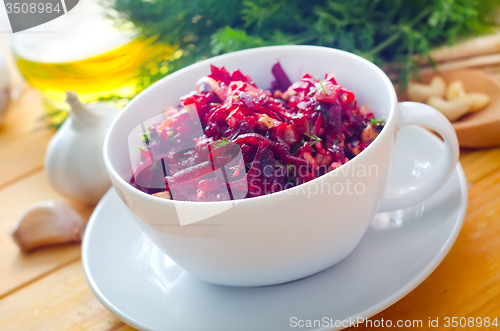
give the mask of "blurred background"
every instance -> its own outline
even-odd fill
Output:
[[[2,35],[3,54],[11,66],[16,67],[27,84],[42,92],[47,110],[49,126],[56,128],[62,123],[69,108],[64,102],[66,89],[76,91],[83,102],[102,100],[111,102],[118,107],[123,107],[129,99],[162,77],[185,66],[209,57],[237,50],[268,45],[307,44],[338,48],[356,53],[383,67],[393,80],[405,88],[411,76],[416,76],[422,66],[433,66],[437,63],[489,53],[494,49],[459,49],[448,54],[436,53],[432,56],[432,50],[444,45],[451,45],[471,37],[494,33],[498,23],[499,3],[493,0],[467,0],[381,1],[355,0],[347,3],[333,0],[310,3],[306,1],[235,1],[162,1],[120,0],[112,1],[84,0],[62,17],[20,33]],[[1,26],[8,26],[7,16],[3,13]],[[497,64],[486,61],[475,66]],[[15,83],[19,92],[19,78],[14,77]]]

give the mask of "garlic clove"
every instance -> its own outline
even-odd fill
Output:
[[[443,97],[445,93],[446,88],[446,84],[443,78],[439,76],[434,76],[431,81],[429,85],[411,82],[409,83],[407,91],[408,96],[411,101],[421,102],[425,102],[431,97]]]
[[[443,97],[445,92],[446,87],[446,83],[444,79],[440,76],[434,76],[429,85],[432,89],[433,90],[432,94],[438,96]]]
[[[474,112],[482,109],[488,105],[490,101],[490,98],[488,94],[483,93],[479,93],[473,92],[475,93],[469,93],[465,96],[470,102],[471,104],[469,112]]]
[[[442,113],[449,121],[453,121],[466,114],[470,110],[471,102],[466,98],[462,98],[450,101],[444,99],[440,97],[431,97],[427,100],[427,104],[432,107],[433,107]]]
[[[12,234],[13,239],[22,251],[26,252],[42,246],[75,242],[81,242],[86,224],[82,217],[72,208],[62,203],[53,201],[44,201],[33,205],[22,215],[15,228]]]
[[[450,100],[450,101],[465,97],[467,96],[467,94],[463,85],[462,81],[453,81],[453,82],[449,84],[446,90],[446,99]]]
[[[454,81],[447,86],[446,93],[446,98],[451,101],[462,98],[467,99],[470,104],[469,112],[474,112],[480,110],[488,105],[490,101],[489,95],[482,93],[466,93],[463,85],[461,81]]]

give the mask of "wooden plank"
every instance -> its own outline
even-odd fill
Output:
[[[133,330],[109,312],[99,303],[87,285],[79,259],[80,250],[79,245],[45,248],[28,255],[22,255],[10,238],[9,233],[16,220],[29,205],[40,200],[52,199],[68,203],[88,218],[93,208],[65,199],[51,188],[41,170],[44,150],[51,132],[36,130],[43,125],[35,120],[43,113],[39,94],[29,89],[20,101],[12,105],[5,122],[0,128],[0,189],[0,246],[0,330]],[[441,325],[445,316],[470,317],[500,316],[500,305],[496,302],[500,291],[500,223],[500,148],[476,151],[462,150],[461,159],[468,181],[473,184],[470,190],[469,208],[464,227],[456,243],[447,257],[434,273],[421,285],[398,303],[371,319],[386,320],[422,319],[425,323],[429,318],[440,317]]]
[[[42,170],[0,190],[0,246],[0,298],[30,282],[60,267],[78,259],[80,255],[80,245],[70,245],[45,248],[26,254],[21,254],[10,236],[11,230],[17,220],[30,205],[36,202],[44,200],[56,200],[69,204],[82,214],[85,219],[89,217],[94,207],[69,200],[61,196],[51,187]]]
[[[471,150],[467,150],[465,149],[461,150],[460,161],[464,169],[465,174],[468,182],[470,183],[474,183],[491,174],[496,171],[500,170],[500,148],[491,148],[493,149]]]
[[[34,283],[29,285],[0,301],[0,310],[2,318],[0,320],[0,328],[4,331],[10,330],[14,331],[23,330],[51,331],[108,330],[134,330],[109,312],[97,299],[91,291],[86,282],[80,260],[76,261],[56,271]]]
[[[470,207],[462,232],[449,254],[435,272],[417,288],[399,302],[371,319],[376,320],[391,320],[394,324],[399,320],[421,320],[427,324],[429,317],[441,319],[440,329],[447,330],[443,325],[443,317],[493,317],[500,316],[500,306],[497,302],[500,286],[500,225],[498,221],[500,210],[500,171],[496,171],[475,183],[470,190]],[[26,286],[0,300],[0,310],[4,316],[2,330],[132,330],[109,312],[98,302],[87,285],[80,262],[78,261],[69,264]]]
[[[448,330],[444,326],[444,317],[488,317],[493,320],[496,316],[500,325],[500,303],[498,299],[500,292],[500,221],[500,170],[483,178],[471,186],[467,215],[461,232],[450,252],[441,264],[421,285],[400,301],[384,311],[370,319],[374,320],[389,319],[395,324],[399,320],[421,320],[428,324],[428,318],[434,319],[439,317],[440,325],[439,329]],[[485,151],[487,156],[497,151]],[[374,327],[367,330],[378,329]]]
[[[40,94],[31,88],[27,88],[20,99],[11,103],[3,122],[0,125],[0,188],[4,187],[8,184],[33,172],[42,169],[44,153],[52,132],[44,128],[44,124],[40,119],[44,112],[44,108]]]

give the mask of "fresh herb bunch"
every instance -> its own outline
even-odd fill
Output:
[[[379,65],[386,63],[398,63],[401,81],[407,82],[411,73],[417,69],[415,55],[430,58],[429,49],[445,44],[451,44],[464,37],[486,33],[495,24],[494,20],[500,9],[500,1],[496,0],[337,0],[308,1],[304,0],[228,0],[224,1],[208,0],[115,0],[114,7],[120,14],[121,18],[132,22],[145,37],[158,36],[159,41],[179,46],[178,56],[158,65],[169,67],[169,73],[200,60],[216,55],[248,48],[270,45],[297,44],[318,45],[343,49],[360,55]],[[159,70],[144,70],[141,89],[164,76]]]

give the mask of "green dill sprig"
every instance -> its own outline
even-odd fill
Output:
[[[142,133],[138,135],[141,137],[142,145],[138,146],[137,149],[139,150],[148,146],[153,142],[153,140],[151,136],[151,132],[153,129],[150,124],[147,129],[145,133]],[[168,135],[166,140],[169,141],[177,138],[182,134],[179,132],[174,135],[172,131],[168,131]]]
[[[149,145],[150,141],[150,133],[142,133],[144,134],[140,134],[142,141],[144,144]]]
[[[212,147],[215,148],[219,148],[228,145],[232,143],[232,141],[225,137],[218,140],[211,144]]]
[[[139,134],[141,138],[143,144],[148,145],[151,143],[151,130],[152,130],[151,126],[148,126],[148,127],[144,133]]]
[[[148,170],[151,171],[157,169],[158,169],[157,161],[156,161],[154,162],[153,162],[151,166],[150,166]]]
[[[317,142],[321,142],[322,140],[321,138],[315,135],[310,135],[306,133],[304,133],[304,136],[308,137],[311,140],[308,142],[311,147]],[[303,144],[307,141],[303,140]]]
[[[227,122],[239,109],[238,106],[237,108],[230,112],[226,119]]]
[[[326,95],[331,95],[329,96],[333,95],[329,90],[328,92],[324,86],[323,87],[322,81],[319,81],[319,84],[321,88]]]
[[[132,0],[116,0],[109,2],[119,14],[117,23],[133,24],[144,37],[158,36],[158,41],[171,45],[177,45],[179,49],[172,58],[163,60],[154,66],[145,66],[139,78],[138,92],[168,74],[195,62],[216,55],[249,48],[273,45],[302,44],[317,45],[342,49],[360,55],[377,64],[398,63],[392,70],[397,72],[403,85],[409,80],[410,74],[418,68],[417,58],[430,58],[430,49],[446,44],[450,44],[467,37],[490,32],[493,26],[498,25],[497,17],[500,6],[499,0],[425,0],[413,1],[391,0],[321,0],[313,2],[302,0],[229,0],[224,2],[213,0],[198,1],[193,5],[186,5],[186,1],[170,0],[154,1]],[[158,69],[167,67],[167,72]]]
[[[373,118],[371,119],[370,120],[368,124],[372,126],[381,126],[385,125],[385,119],[383,118],[379,120],[377,120]]]

